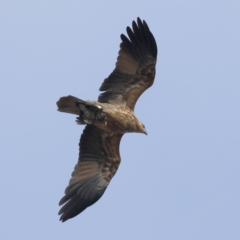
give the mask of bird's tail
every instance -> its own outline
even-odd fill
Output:
[[[106,121],[106,114],[102,112],[103,110],[101,106],[97,105],[97,102],[89,101],[84,101],[78,98],[69,95],[65,97],[61,97],[57,103],[58,109],[58,111],[63,112],[79,115],[77,118],[76,122],[79,124],[91,124],[97,121]]]
[[[58,108],[57,110],[61,112],[69,113],[78,115],[80,114],[80,110],[77,104],[78,101],[80,101],[82,100],[73,96],[69,95],[70,96],[62,97],[58,100],[56,104],[57,104]]]

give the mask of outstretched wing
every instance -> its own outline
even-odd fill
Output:
[[[157,47],[156,42],[146,22],[142,21],[138,17],[137,22],[133,21],[132,28],[127,27],[127,32],[129,39],[124,35],[121,35],[122,42],[121,42],[115,69],[104,81],[100,87],[100,91],[106,91],[99,95],[98,101],[100,102],[126,105],[133,110],[137,100],[143,92],[153,84],[155,73],[155,67],[157,59]]]
[[[79,145],[80,147],[79,160],[73,172],[68,186],[65,191],[65,196],[60,200],[59,205],[65,204],[59,211],[59,215],[61,215],[60,220],[64,222],[70,218],[72,218],[80,213],[100,199],[107,187],[110,181],[116,172],[120,163],[119,146],[122,134],[108,136],[106,133],[101,133],[99,129],[93,125],[87,125],[82,134]]]

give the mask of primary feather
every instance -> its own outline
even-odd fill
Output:
[[[57,103],[58,111],[63,112],[70,113],[78,115],[77,119],[77,123],[82,124],[87,124],[80,139],[79,148],[80,152],[78,161],[73,172],[68,186],[62,199],[60,200],[59,205],[63,205],[59,212],[60,218],[63,222],[77,215],[100,199],[118,169],[121,160],[119,150],[120,141],[124,133],[131,132],[146,133],[145,127],[136,117],[134,113],[134,109],[136,102],[142,93],[153,84],[155,76],[155,69],[157,58],[157,47],[155,39],[146,22],[138,18],[137,22],[133,21],[132,28],[127,27],[127,31],[128,37],[121,35],[121,42],[115,69],[104,81],[99,90],[104,92],[99,95],[98,101],[84,101],[73,96],[61,97]]]

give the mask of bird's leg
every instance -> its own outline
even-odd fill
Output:
[[[104,125],[107,126],[107,117],[105,115],[104,120]]]

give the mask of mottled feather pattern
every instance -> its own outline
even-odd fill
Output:
[[[121,139],[123,135],[124,134],[119,134],[113,135],[111,136],[102,134],[102,146],[106,156],[108,156],[107,160],[104,165],[103,167],[104,171],[104,179],[109,182],[115,174],[120,164],[121,159],[120,156],[119,147]]]
[[[132,28],[128,27],[126,29],[128,37],[122,34],[120,48],[117,59],[116,66],[112,73],[105,79],[100,88],[101,93],[98,98],[98,102],[92,101],[84,101],[70,95],[65,97],[61,97],[57,103],[58,111],[63,112],[70,113],[78,115],[77,119],[77,123],[86,125],[81,136],[79,144],[79,157],[64,195],[58,205],[63,205],[59,212],[60,220],[64,222],[74,217],[99,200],[104,193],[111,180],[118,170],[121,160],[119,149],[121,139],[124,134],[130,132],[134,132],[147,134],[145,127],[137,118],[134,113],[134,108],[137,100],[141,94],[153,84],[155,73],[155,67],[157,59],[157,47],[156,42],[146,22],[142,21],[138,17],[137,22],[133,21]]]
[[[75,167],[70,180],[69,185],[66,189],[65,192],[66,195],[62,198],[59,204],[61,205],[65,203],[61,210],[60,208],[59,214],[65,213],[61,217],[62,222],[74,216],[70,214],[79,214],[74,210],[79,203],[77,202],[83,199],[88,200],[91,205],[101,197],[108,185],[108,184],[116,172],[120,163],[119,147],[120,141],[122,135],[104,136],[107,134],[101,134],[99,129],[93,125],[87,125],[81,137],[80,144],[79,143],[80,148],[79,161]],[[86,208],[76,208],[82,211]],[[78,201],[76,200],[76,196],[78,197]]]
[[[119,105],[123,101],[129,108],[134,109],[137,100],[144,91],[152,85],[154,80],[155,74],[155,67],[157,59],[157,47],[156,42],[145,21],[142,22],[138,17],[137,24],[134,20],[132,26],[133,30],[127,26],[127,32],[129,39],[123,34],[121,36],[122,42],[120,45],[120,49],[118,59],[117,57],[116,67],[110,75],[104,81],[100,88],[100,91],[106,91],[99,95],[98,101],[101,102],[110,102],[110,101],[118,98]]]

